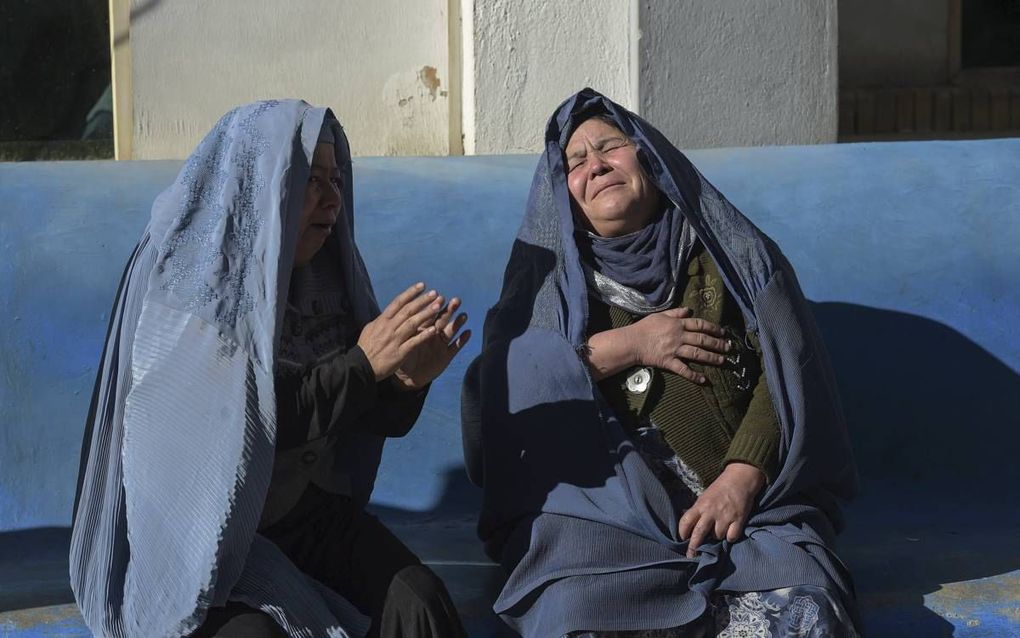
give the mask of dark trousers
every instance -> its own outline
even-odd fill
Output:
[[[279,522],[261,532],[273,542],[304,572],[341,594],[373,620],[369,638],[458,638],[466,635],[445,586],[404,544],[374,517],[355,507],[349,498],[329,494],[311,485],[294,509]],[[231,603],[224,607],[210,609],[206,621],[191,637],[254,638],[285,636],[283,630],[267,614],[238,603]]]

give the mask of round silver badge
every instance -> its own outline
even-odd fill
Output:
[[[643,393],[647,391],[651,381],[651,370],[647,368],[641,368],[636,371],[627,378],[626,383],[627,390],[633,393]]]

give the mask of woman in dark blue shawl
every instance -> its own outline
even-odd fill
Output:
[[[471,477],[485,489],[479,531],[489,553],[509,571],[509,578],[493,609],[525,636],[853,636],[856,616],[851,578],[832,548],[842,522],[836,500],[853,497],[858,482],[827,352],[792,269],[776,245],[739,212],[650,124],[588,88],[568,99],[550,119],[523,222],[507,266],[500,300],[487,315],[482,353],[469,369],[464,394],[465,450]],[[744,421],[726,423],[735,409]]]

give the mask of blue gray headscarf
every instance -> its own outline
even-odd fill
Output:
[[[270,614],[292,636],[361,636],[370,622],[345,599],[299,571],[276,546],[256,533],[271,476],[277,428],[273,370],[294,258],[299,221],[314,148],[324,128],[335,145],[337,162],[344,176],[345,223],[337,223],[327,246],[313,261],[316,267],[337,269],[359,326],[379,314],[368,275],[354,242],[351,160],[346,136],[330,112],[297,100],[259,102],[234,109],[220,120],[188,159],[174,183],[154,201],[151,220],[129,261],[117,295],[84,437],[70,553],[70,583],[87,625],[98,636],[150,638],[187,635],[201,624],[209,607],[239,601]],[[361,434],[344,442],[333,471],[349,479],[356,502],[368,501],[383,444],[380,438]]]
[[[664,199],[659,202],[660,208],[648,224],[640,230],[616,237],[603,237],[584,228],[587,224],[578,224],[575,233],[583,268],[591,290],[604,301],[638,314],[645,314],[665,310],[673,305],[682,265],[686,263],[696,238],[679,210]],[[647,154],[638,146],[637,157],[646,174],[652,172]],[[566,131],[561,145],[565,148],[573,128]],[[612,119],[600,113],[594,115],[612,124]]]
[[[664,310],[673,306],[682,266],[687,262],[696,238],[676,206],[667,206],[643,229],[618,237],[602,237],[580,228],[575,231],[583,268],[590,287],[602,300],[637,314],[647,314]]]
[[[550,119],[523,220],[506,269],[500,299],[486,317],[481,355],[465,380],[465,422],[479,424],[480,463],[472,465],[472,477],[484,486],[484,500],[478,530],[492,558],[501,561],[511,575],[493,609],[525,636],[558,636],[585,629],[617,630],[678,627],[703,615],[714,591],[761,591],[802,584],[826,587],[852,609],[852,585],[848,574],[832,550],[835,532],[842,525],[837,500],[856,493],[856,472],[827,354],[791,267],[775,244],[735,209],[655,127],[589,88],[564,101]],[[719,266],[725,284],[743,313],[747,330],[758,334],[774,405],[781,423],[780,470],[759,500],[740,542],[708,542],[694,559],[685,558],[687,543],[678,538],[678,507],[636,451],[617,418],[601,398],[584,362],[589,286],[575,236],[562,149],[577,124],[594,115],[606,115],[639,146],[649,176]]]

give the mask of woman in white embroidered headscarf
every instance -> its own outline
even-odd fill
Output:
[[[271,101],[242,106],[225,115],[193,153],[173,185],[155,200],[150,223],[129,262],[117,297],[84,437],[70,557],[72,590],[89,628],[98,636],[459,636],[464,631],[442,582],[375,518],[365,513],[385,437],[405,435],[418,416],[428,387],[468,340],[458,298],[447,299],[420,282],[409,287],[380,312],[353,237],[352,171],[347,139],[331,112],[296,101]]]

